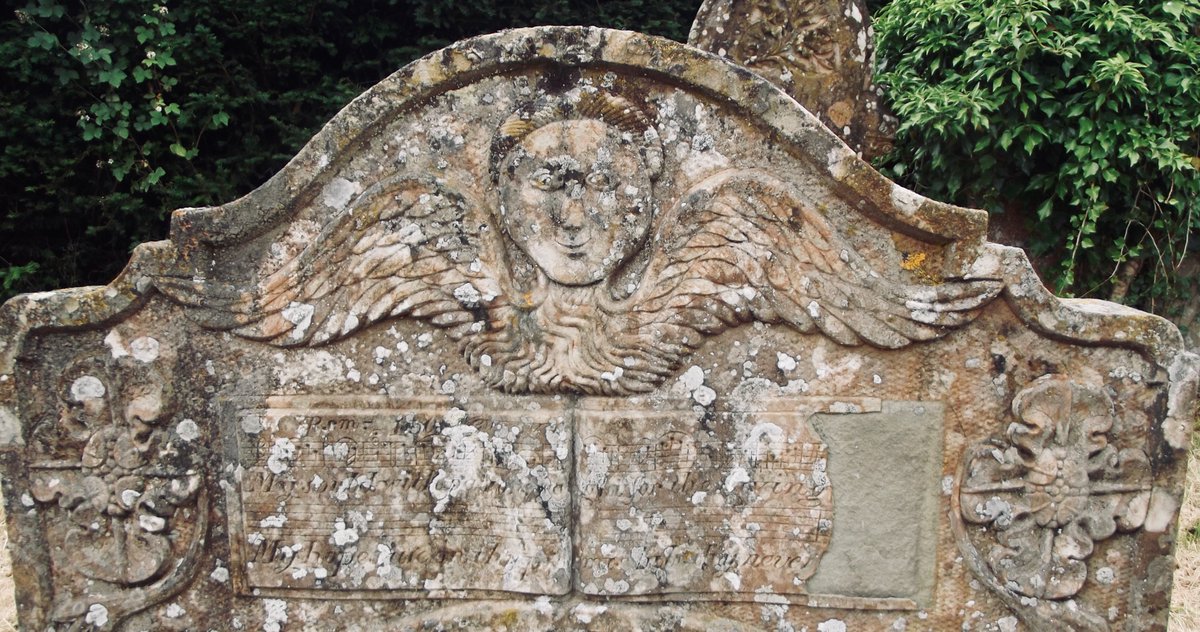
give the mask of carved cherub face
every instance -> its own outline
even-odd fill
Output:
[[[508,235],[554,282],[569,286],[589,285],[606,279],[642,245],[652,219],[651,179],[635,138],[598,119],[556,121],[537,129],[524,138],[506,158],[500,176],[500,224]]]

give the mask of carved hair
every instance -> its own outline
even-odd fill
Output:
[[[657,131],[646,114],[628,99],[601,90],[580,90],[556,97],[542,99],[522,105],[501,123],[492,139],[489,171],[493,184],[498,182],[502,162],[515,147],[536,130],[556,122],[574,120],[598,120],[632,136],[633,141],[637,143],[650,180],[656,180],[662,169],[663,152]]]

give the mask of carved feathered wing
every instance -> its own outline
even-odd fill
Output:
[[[927,285],[906,283],[877,272],[832,228],[831,224],[789,186],[761,172],[740,170],[718,173],[697,185],[663,218],[656,238],[660,251],[648,269],[635,306],[642,332],[650,331],[658,342],[653,346],[667,359],[699,344],[701,335],[711,335],[747,321],[785,322],[803,333],[819,332],[844,345],[866,344],[891,349],[936,338],[972,320],[980,307],[998,294],[1003,284],[992,280],[950,281]]]
[[[432,178],[401,177],[379,183],[361,194],[345,212],[332,218],[299,255],[245,285],[179,277],[160,276],[155,282],[163,292],[190,307],[189,315],[206,327],[231,331],[241,336],[282,346],[315,345],[332,341],[382,319],[405,316],[424,319],[459,336],[487,324],[487,310],[498,302],[502,290],[487,262],[495,261],[490,247],[494,240],[481,208]]]

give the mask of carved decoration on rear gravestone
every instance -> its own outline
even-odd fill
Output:
[[[247,197],[221,207],[177,211],[170,241],[143,245],[114,284],[20,297],[1,309],[0,421],[6,494],[23,626],[31,628],[300,629],[336,621],[394,628],[609,629],[1012,627],[1106,629],[1116,619],[1137,630],[1165,622],[1173,524],[1180,493],[1197,371],[1173,327],[1156,317],[1102,303],[1058,301],[1041,288],[1021,252],[984,242],[984,214],[923,199],[881,178],[793,102],[744,69],[667,40],[600,29],[538,28],[468,40],[407,67],[351,103],[277,176]]]
[[[705,0],[692,25],[688,43],[744,65],[780,87],[813,113],[864,159],[869,161],[890,151],[898,122],[882,103],[881,90],[873,83],[874,37],[865,3],[861,0]]]

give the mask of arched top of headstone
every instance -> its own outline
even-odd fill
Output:
[[[215,208],[181,210],[176,214],[172,234],[177,238],[190,237],[189,230],[202,231],[201,241],[216,245],[233,242],[276,221],[289,207],[287,203],[315,193],[311,188],[329,180],[341,164],[385,127],[404,117],[419,117],[432,100],[470,84],[506,77],[530,77],[531,95],[566,90],[570,82],[588,74],[598,87],[606,72],[614,73],[617,93],[635,91],[647,85],[689,92],[723,111],[725,117],[736,118],[759,130],[761,141],[779,145],[787,153],[811,164],[814,175],[831,179],[845,195],[852,197],[855,208],[899,231],[940,244],[954,242],[973,250],[984,240],[986,213],[926,199],[887,180],[850,152],[807,111],[796,106],[780,88],[724,59],[667,39],[632,32],[588,27],[536,27],[506,31],[465,40],[419,59],[367,90],[338,113],[283,170],[254,192],[241,199]],[[499,114],[504,107],[480,102],[479,109]],[[653,112],[660,124],[671,124],[661,112]],[[962,253],[959,263],[973,253]]]
[[[846,343],[893,347],[940,335],[967,322],[1000,288],[1018,315],[1036,329],[1061,338],[1139,348],[1159,359],[1170,357],[1179,334],[1162,319],[1115,306],[1056,299],[1040,284],[1020,251],[985,243],[986,213],[927,199],[882,177],[774,84],[718,56],[665,39],[631,32],[582,27],[537,27],[468,39],[415,61],[357,97],[332,119],[279,173],[249,195],[218,207],[181,209],[173,217],[170,242],[141,246],[126,272],[106,289],[30,296],[17,301],[24,330],[88,325],[122,312],[155,287],[187,305],[201,324],[284,345],[323,344],[390,317],[416,317],[443,327],[474,324],[494,315],[477,303],[536,289],[604,285],[603,305],[612,312],[631,310],[687,321],[644,379],[624,378],[640,390],[660,382],[702,337],[749,320],[781,321]],[[515,156],[543,151],[568,156],[580,149],[607,163],[601,194],[620,198],[612,208],[646,211],[631,224],[616,211],[592,221],[613,226],[584,249],[569,236],[535,238],[544,221],[505,212],[503,179],[513,176]],[[589,190],[584,172],[559,164],[555,186]],[[754,220],[758,234],[719,223],[725,211]],[[613,150],[628,144],[632,154],[623,167],[612,161]],[[697,303],[685,305],[678,292],[704,286]],[[722,277],[721,260],[745,271]],[[558,123],[557,138],[534,137]],[[386,256],[402,249],[417,262]],[[65,302],[76,308],[65,314],[51,306]],[[1,343],[8,359],[15,350],[11,340]]]

